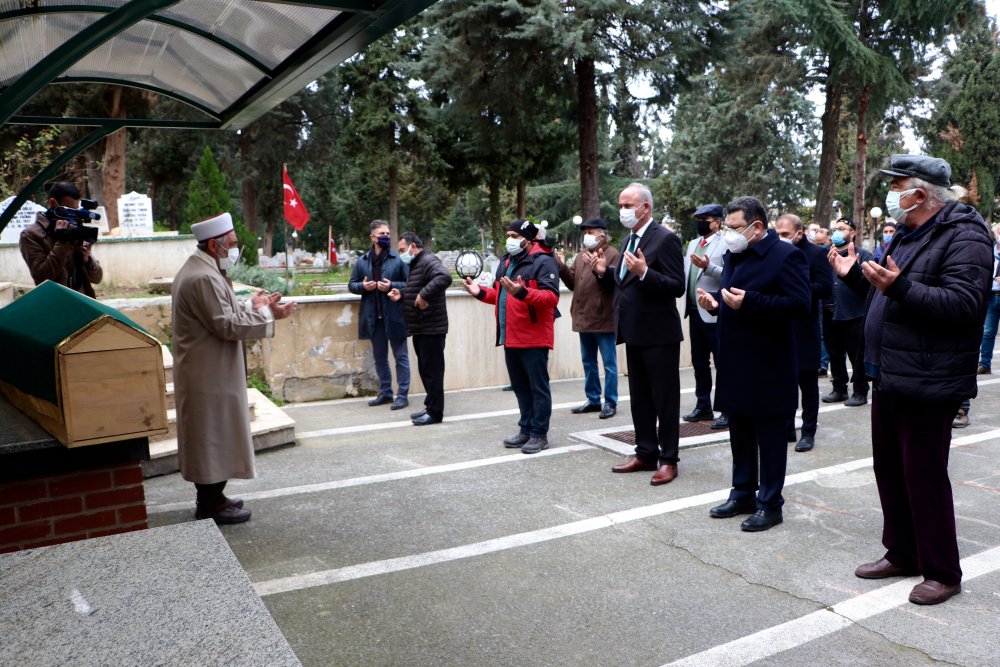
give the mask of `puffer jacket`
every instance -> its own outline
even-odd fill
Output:
[[[976,373],[985,314],[991,289],[993,264],[991,239],[986,225],[978,212],[966,204],[949,202],[926,224],[934,224],[927,232],[913,240],[907,238],[919,232],[896,233],[886,253],[900,268],[901,273],[882,297],[865,279],[857,263],[844,279],[856,291],[868,293],[866,308],[866,362],[877,357],[879,370],[877,391],[924,400],[963,400],[975,397],[977,392]],[[871,319],[885,305],[880,328],[881,345],[875,356],[868,345],[879,345],[867,333],[880,324]],[[887,264],[884,256],[880,264]]]
[[[501,292],[500,277],[505,276],[513,261],[512,280],[522,278],[525,288],[516,296],[504,291],[506,308],[505,325],[505,347],[518,348],[533,348],[546,347],[552,350],[554,343],[554,319],[558,317],[559,287],[558,267],[553,257],[537,244],[533,244],[530,250],[514,260],[508,253],[503,256],[497,268],[494,282],[491,287],[482,287],[476,298],[494,306],[497,317],[497,345],[500,345],[499,312],[498,298]]]
[[[452,282],[451,274],[438,257],[425,248],[413,258],[409,266],[409,274],[402,299],[404,317],[409,335],[448,334],[448,317],[444,294]],[[428,302],[428,307],[422,311],[414,304],[418,295]]]

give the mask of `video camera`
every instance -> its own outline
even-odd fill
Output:
[[[97,240],[99,232],[98,227],[85,225],[88,222],[101,220],[101,215],[93,211],[99,206],[96,200],[81,199],[81,208],[77,209],[63,206],[58,206],[48,209],[45,214],[49,221],[53,223],[58,220],[66,220],[70,226],[64,229],[53,230],[52,235],[57,241],[74,242],[88,242],[93,245]]]

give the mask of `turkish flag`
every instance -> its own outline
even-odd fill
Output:
[[[293,226],[296,230],[301,231],[309,220],[310,216],[304,204],[299,197],[297,192],[288,175],[286,167],[283,167],[284,214],[286,221]]]

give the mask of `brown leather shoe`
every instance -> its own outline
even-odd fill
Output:
[[[656,472],[652,477],[650,483],[651,485],[656,486],[669,483],[675,479],[678,475],[678,469],[676,464],[664,464],[666,465],[659,466]]]
[[[625,463],[619,464],[612,467],[612,472],[617,473],[629,473],[643,471],[654,471],[658,469],[656,463],[647,463],[634,456],[630,456]]]
[[[915,604],[924,605],[933,605],[941,603],[961,592],[961,584],[950,586],[930,579],[926,579],[913,588],[909,596],[909,601]]]
[[[883,558],[877,561],[861,565],[855,571],[855,575],[860,578],[871,579],[878,579],[901,576],[903,577],[919,575],[918,571],[908,570],[898,566],[890,562],[887,559]]]

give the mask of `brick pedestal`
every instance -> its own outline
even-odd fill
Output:
[[[94,467],[53,475],[37,476],[18,480],[0,481],[0,553],[143,529],[148,528],[141,465],[139,461]]]

